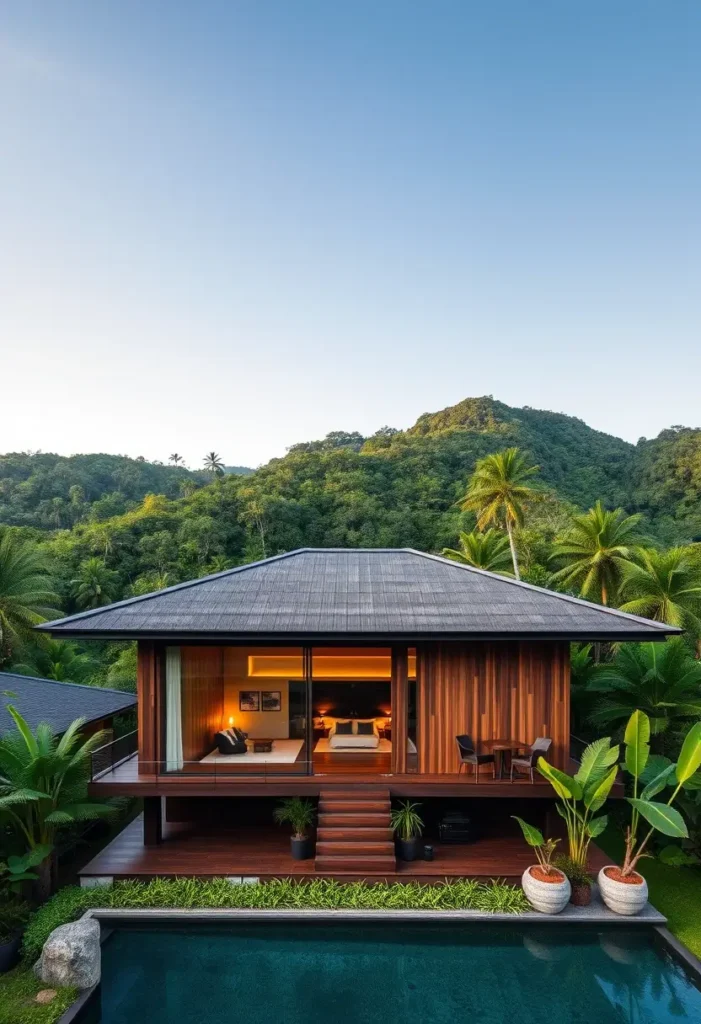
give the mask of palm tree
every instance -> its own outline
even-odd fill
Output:
[[[597,600],[606,606],[615,597],[622,577],[624,565],[632,559],[636,530],[642,516],[638,514],[628,516],[622,508],[610,511],[604,509],[598,500],[594,507],[584,514],[574,517],[571,529],[554,546],[550,559],[567,562],[565,566],[553,575],[552,582],[568,588],[576,587],[584,598]]]
[[[90,802],[86,796],[90,754],[105,741],[106,733],[102,730],[85,739],[79,734],[85,719],[75,719],[59,739],[48,724],[39,724],[33,733],[23,716],[9,703],[6,708],[14,721],[17,730],[4,735],[0,741],[0,811],[17,831],[25,844],[28,852],[34,854],[38,863],[41,895],[45,898],[50,893],[54,863],[54,844],[57,831],[78,821],[92,820],[111,812],[111,808]]]
[[[5,530],[0,535],[0,664],[9,659],[14,650],[31,636],[33,627],[46,619],[60,616],[59,599],[53,588],[46,557],[38,546],[19,538],[12,530]]]
[[[215,476],[221,476],[224,472],[224,464],[217,452],[211,451],[204,458],[205,469],[211,472]]]
[[[590,717],[591,722],[599,727],[621,726],[627,721],[634,710],[639,709],[649,717],[653,737],[660,737],[674,725],[679,725],[701,717],[701,663],[692,657],[681,638],[677,638],[663,643],[626,644],[620,647],[613,662],[599,667],[586,686],[589,692],[602,695]],[[661,738],[657,744],[659,754],[664,751],[658,748],[665,741]]]
[[[491,528],[484,533],[473,531],[469,533],[463,532],[459,533],[460,549],[443,548],[442,556],[476,568],[509,576],[514,575],[511,571],[512,561],[508,537],[496,529]]]
[[[640,550],[637,554],[638,561],[624,564],[621,594],[627,600],[621,606],[621,610],[685,629],[696,637],[697,643],[701,643],[701,569],[690,560],[688,548],[676,547],[665,552],[649,549]]]
[[[36,676],[63,682],[82,683],[94,674],[96,667],[91,657],[84,653],[79,652],[74,644],[69,641],[46,639],[31,653],[24,662],[12,665],[12,671],[20,674]]]
[[[184,459],[179,453],[174,453],[169,456],[169,460],[173,465],[177,466],[183,463]]]
[[[480,531],[489,525],[506,526],[515,578],[520,579],[519,569],[513,534],[515,528],[523,525],[524,505],[533,492],[526,482],[529,477],[538,472],[538,467],[530,465],[516,447],[486,457],[478,461],[468,487],[468,491],[462,503],[462,509],[477,512],[477,526]]]
[[[103,560],[97,557],[92,557],[81,563],[78,576],[72,583],[72,592],[78,607],[85,610],[97,608],[110,603],[115,599],[118,582],[118,574],[107,568]]]

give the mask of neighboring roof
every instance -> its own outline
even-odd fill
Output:
[[[319,638],[325,636],[402,638],[544,636],[597,639],[663,639],[666,634],[680,632],[674,628],[411,549],[302,549],[52,622],[38,627],[58,636],[207,639]]]
[[[87,722],[95,721],[135,707],[137,702],[136,695],[112,689],[61,682],[11,673],[0,672],[0,735],[15,727],[6,705],[11,704],[22,714],[33,730],[41,722],[47,722],[57,734],[63,733],[76,718],[85,718]],[[17,696],[6,697],[3,691],[10,691]]]

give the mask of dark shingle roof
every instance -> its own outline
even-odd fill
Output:
[[[41,722],[47,722],[57,734],[63,733],[76,718],[84,718],[89,722],[99,720],[136,706],[136,695],[112,689],[88,686],[0,672],[0,734],[14,728],[14,723],[5,705],[11,704],[22,714],[33,730]],[[17,696],[5,696],[3,691],[9,691]]]
[[[403,637],[548,635],[589,638],[656,639],[678,631],[673,628],[410,549],[303,549],[42,625],[54,635],[130,637],[303,637],[327,635]]]

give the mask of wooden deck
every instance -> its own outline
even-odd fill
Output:
[[[337,768],[330,772],[315,762],[315,775],[285,773],[290,766],[280,765],[261,765],[255,773],[210,772],[207,776],[201,773],[138,774],[138,760],[135,756],[101,776],[88,787],[91,795],[103,798],[111,796],[281,796],[293,794],[318,796],[323,789],[336,785],[340,787],[378,785],[388,786],[392,797],[413,797],[450,796],[548,799],[554,797],[550,783],[536,773],[533,784],[524,775],[511,782],[508,777],[492,779],[490,771],[483,769],[477,783],[471,774],[392,774],[369,771],[359,772]],[[617,782],[613,795],[623,795],[622,785]],[[569,767],[573,773],[577,767],[574,762]]]
[[[329,877],[315,870],[315,860],[293,861],[290,857],[288,832],[269,826],[246,826],[236,830],[205,829],[201,826],[165,824],[163,844],[153,847],[143,846],[143,818],[138,817],[79,872],[81,878],[96,876],[112,876],[118,878],[141,878],[157,876],[249,876],[263,880],[284,877]],[[358,877],[381,878],[396,881],[440,881],[448,877],[505,878],[516,881],[534,858],[521,835],[513,833],[510,822],[468,845],[443,845],[427,837],[435,852],[435,861],[397,862],[396,872],[360,876],[334,872],[332,877],[349,880]],[[591,846],[590,866],[594,872],[609,861],[601,851]]]

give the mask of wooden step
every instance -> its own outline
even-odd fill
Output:
[[[346,813],[338,812],[329,813],[319,812],[318,817],[318,824],[320,828],[349,826],[362,827],[388,827],[388,816],[386,812],[350,812]]]
[[[340,800],[336,799],[330,800],[326,797],[322,797],[319,802],[319,813],[332,813],[339,812],[343,813],[358,812],[363,812],[384,813],[388,815],[390,811],[390,804],[389,800],[375,799],[354,799]]]
[[[378,797],[386,800],[390,800],[390,794],[388,788],[381,788],[370,786],[355,786],[352,788],[325,786],[320,795],[321,799],[327,798],[354,799],[362,799],[368,797],[374,798]]]
[[[358,826],[354,827],[326,825],[317,829],[317,841],[341,841],[345,840],[392,841],[393,837],[392,829],[388,827]]]
[[[394,873],[396,868],[396,861],[394,855],[375,855],[363,854],[361,855],[335,856],[322,855],[316,857],[315,866],[315,871],[328,871],[332,873],[336,870],[360,875],[364,872],[377,873],[385,872]]]
[[[346,840],[344,841],[317,841],[316,848],[317,860],[319,856],[350,857],[359,857],[366,854],[391,856],[394,860],[395,853],[393,842],[386,841]]]

